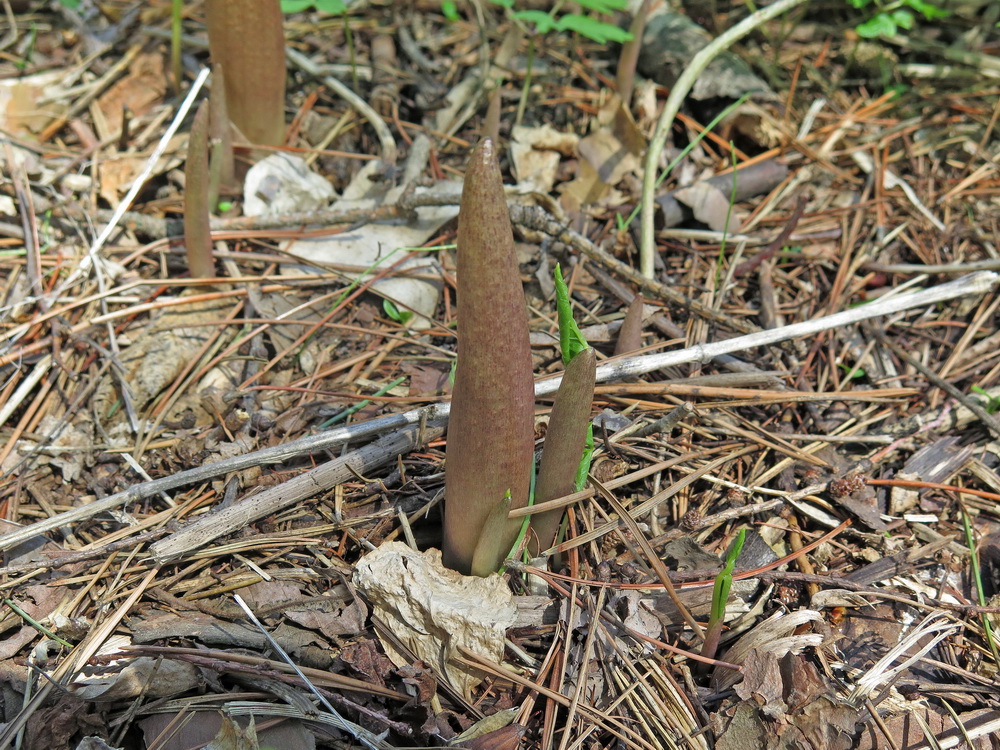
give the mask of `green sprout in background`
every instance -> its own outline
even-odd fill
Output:
[[[746,529],[740,529],[737,538],[728,551],[723,569],[718,574],[715,579],[712,600],[711,611],[702,651],[702,656],[709,658],[714,658],[718,648],[725,616],[726,606],[733,580],[733,573],[736,561],[741,553],[745,540]]]
[[[990,414],[994,414],[1000,411],[1000,396],[993,396],[988,391],[977,385],[972,385],[971,391],[983,397],[986,401],[984,405],[985,410]]]
[[[559,13],[563,3],[554,3],[550,11],[531,9],[515,9],[515,0],[489,0],[495,4],[501,6],[509,19],[530,36],[526,70],[521,98],[515,118],[515,125],[520,124],[526,107],[527,95],[531,85],[535,48],[537,39],[553,32],[574,32],[599,44],[613,42],[624,43],[632,40],[632,35],[616,25],[578,13]],[[577,5],[598,14],[607,16],[627,8],[627,0],[578,0]]]
[[[412,319],[414,314],[412,311],[400,310],[395,303],[388,299],[384,299],[382,303],[383,310],[388,317],[394,321],[404,325]]]
[[[893,36],[900,30],[910,30],[915,25],[917,12],[927,20],[934,20],[949,16],[950,12],[932,3],[921,0],[892,0],[888,3],[881,0],[848,0],[851,6],[858,9],[873,8],[877,13],[854,29],[862,38],[885,38]]]
[[[530,34],[543,36],[552,32],[568,31],[577,33],[599,44],[611,42],[623,43],[632,40],[632,35],[616,25],[578,13],[559,13],[562,3],[555,3],[550,11],[527,9],[515,10],[515,0],[490,0],[491,2],[504,8],[510,17]],[[599,14],[611,16],[615,11],[627,10],[627,0],[577,0],[576,5]],[[527,28],[525,24],[529,24],[534,28]]]

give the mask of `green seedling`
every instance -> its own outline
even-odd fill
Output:
[[[862,38],[887,38],[896,34],[900,29],[909,30],[913,28],[918,14],[929,20],[941,19],[950,15],[949,11],[925,0],[892,0],[888,2],[881,0],[848,0],[851,6],[857,9],[871,9],[876,12],[866,21],[856,26],[855,30]]]
[[[226,104],[231,121],[250,144],[279,146],[284,140],[285,124],[284,116],[286,73],[285,48],[281,9],[278,0],[206,0],[206,15],[210,52],[213,61],[225,69]]]
[[[574,32],[600,44],[615,42],[623,43],[632,39],[632,35],[615,25],[578,13],[560,13],[562,2],[554,3],[550,11],[531,9],[516,9],[514,0],[489,0],[494,4],[502,7],[508,18],[529,36],[529,47],[527,59],[527,67],[515,124],[519,124],[523,116],[531,83],[536,44],[539,39],[554,32]],[[627,7],[627,0],[583,0],[576,3],[582,8],[603,15],[610,15]]]
[[[568,365],[575,356],[589,347],[588,343],[577,325],[573,316],[571,303],[568,289],[561,272],[561,266],[557,264],[554,273],[554,284],[556,295],[557,315],[560,337],[561,356],[564,365]]]
[[[723,569],[716,576],[714,583],[711,610],[702,650],[702,656],[709,658],[714,658],[717,651],[724,621],[726,607],[733,580],[733,570],[745,542],[745,529],[740,529],[737,538],[728,551]]]
[[[412,311],[400,311],[398,307],[389,299],[384,299],[382,303],[383,310],[389,318],[403,325],[407,323],[413,318],[414,314]]]
[[[975,542],[971,521],[964,505],[960,505],[961,509],[963,526],[966,543],[970,553],[970,560],[973,580],[975,584],[979,605],[983,607],[987,607],[987,599],[983,585],[977,546]],[[996,637],[993,631],[991,618],[985,612],[982,616],[983,628],[987,643],[995,661],[1000,661],[1000,654],[996,641]]]
[[[838,367],[846,373],[845,378],[853,380],[858,380],[867,377],[867,373],[863,368],[856,366],[849,366],[843,363],[838,363]]]
[[[971,386],[971,391],[987,399],[983,408],[990,414],[994,414],[1000,411],[1000,396],[994,396],[984,389],[976,385]]]
[[[443,0],[440,5],[442,14],[449,22],[457,22],[461,17],[458,11],[456,3],[451,0]]]
[[[458,365],[456,371],[446,454],[446,499],[444,517],[443,560],[446,565],[462,573],[484,574],[487,559],[496,559],[478,546],[488,524],[496,538],[493,548],[506,554],[518,533],[520,522],[506,518],[508,492],[510,509],[524,507],[528,501],[534,438],[534,393],[527,313],[514,248],[514,242],[495,144],[486,138],[474,149],[465,177],[459,217],[457,259]]]
[[[549,12],[531,9],[515,9],[515,0],[489,0],[495,4],[501,6],[512,20],[523,28],[529,34],[542,36],[555,32],[567,31],[576,33],[600,44],[611,42],[623,43],[632,39],[632,35],[615,25],[578,13],[560,13],[561,3],[555,3]],[[583,8],[602,15],[609,15],[627,8],[627,0],[579,0],[576,4]]]

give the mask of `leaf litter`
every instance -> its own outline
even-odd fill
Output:
[[[608,91],[609,47],[559,33],[530,48],[495,9],[496,30],[485,31],[467,18],[373,4],[338,17],[312,10],[286,17],[288,42],[325,63],[296,62],[289,145],[330,192],[309,210],[294,202],[271,217],[214,217],[219,278],[194,285],[185,275],[180,224],[186,122],[154,152],[178,110],[165,60],[166,15],[152,10],[140,20],[112,9],[23,8],[16,2],[14,41],[2,58],[0,437],[3,569],[0,746],[49,747],[236,747],[453,746],[484,748],[627,747],[988,747],[997,732],[998,511],[996,291],[995,102],[987,78],[996,66],[996,32],[980,25],[981,41],[958,60],[949,42],[977,28],[961,15],[931,40],[918,28],[885,44],[853,43],[847,22],[810,13],[768,24],[708,72],[676,123],[659,167],[677,162],[658,192],[656,281],[641,277],[630,215],[638,203],[645,149],[665,94],[692,53],[647,47],[631,108]],[[387,623],[402,611],[352,582],[369,555],[405,543],[409,554],[439,546],[443,483],[442,394],[454,354],[454,188],[485,112],[482,45],[495,51],[488,77],[499,87],[501,140],[512,140],[509,187],[538,379],[560,372],[548,268],[566,268],[578,322],[607,359],[630,302],[642,293],[642,327],[623,365],[606,364],[594,405],[598,448],[589,489],[553,503],[570,509],[569,529],[552,571],[512,562],[500,585],[517,613],[484,650],[431,644],[425,657]],[[705,662],[684,611],[704,628],[719,561],[742,527],[756,540],[737,562],[718,659]],[[851,321],[719,350],[721,342],[857,309]],[[190,76],[205,62],[204,17],[194,8],[184,18]],[[297,251],[344,232],[374,256],[337,258]],[[338,75],[338,88],[380,86],[378,114],[330,93],[323,82]],[[654,19],[646,31],[684,23],[684,40],[712,37],[689,27],[699,13]],[[978,281],[940,298],[908,298],[975,271]],[[540,380],[536,434],[544,435],[553,381]],[[419,325],[384,313],[384,296],[418,315]],[[329,201],[366,179],[365,204]],[[432,289],[429,300],[389,290],[388,282]],[[148,179],[130,204],[118,206],[140,172]],[[747,12],[735,6],[715,19],[726,29]],[[754,94],[709,129],[719,112],[749,90]],[[396,65],[394,76],[372,75],[373,58]],[[118,210],[124,212],[106,242],[93,242]],[[234,592],[245,598],[261,629],[234,604]]]

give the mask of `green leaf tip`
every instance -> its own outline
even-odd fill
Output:
[[[563,365],[567,366],[575,356],[589,347],[588,343],[574,320],[567,286],[561,272],[561,266],[557,264],[554,273],[554,280],[557,300],[557,312]]]

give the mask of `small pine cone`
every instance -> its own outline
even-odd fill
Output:
[[[701,527],[702,515],[697,510],[691,509],[680,520],[680,526],[684,529],[690,531],[694,531]]]

